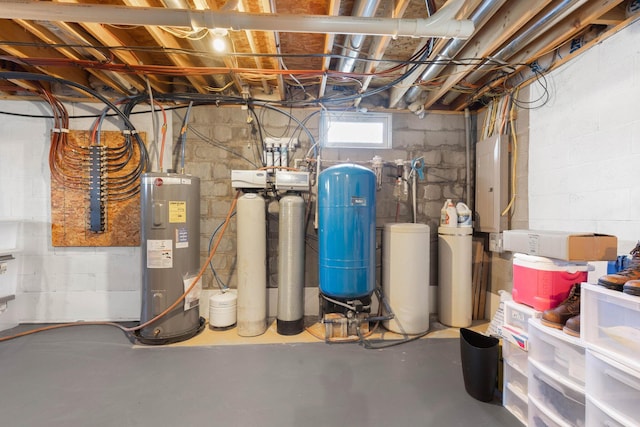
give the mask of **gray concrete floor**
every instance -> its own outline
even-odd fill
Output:
[[[0,424],[6,426],[119,426],[299,426],[303,427],[416,426],[519,426],[519,422],[501,406],[499,400],[489,403],[478,402],[465,392],[461,369],[458,339],[423,339],[380,350],[368,350],[357,344],[328,344],[324,343],[247,345],[204,347],[134,347],[119,329],[106,326],[83,326],[45,332],[0,343]],[[32,326],[20,326],[16,329],[1,332],[0,336],[27,329]]]

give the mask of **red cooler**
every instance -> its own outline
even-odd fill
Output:
[[[587,262],[571,262],[555,259],[516,253],[513,259],[513,286],[512,295],[514,301],[530,306],[537,310],[542,311],[555,307],[565,300],[568,295],[573,284],[577,283],[586,282],[589,267]]]

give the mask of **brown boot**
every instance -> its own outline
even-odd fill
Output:
[[[623,291],[623,285],[630,280],[636,280],[640,279],[640,240],[634,249],[630,253],[632,257],[627,268],[617,273],[603,276],[598,279],[598,284],[612,290]]]
[[[579,337],[580,337],[580,315],[579,315],[572,317],[567,320],[564,327],[563,328],[563,332],[564,332],[572,336]]]
[[[627,282],[626,282],[623,287],[623,291],[624,293],[636,296],[640,296],[640,280],[631,280]]]
[[[543,311],[541,320],[542,324],[558,329],[562,329],[568,319],[580,314],[580,284],[577,283],[572,286],[568,297],[561,303],[557,307]]]

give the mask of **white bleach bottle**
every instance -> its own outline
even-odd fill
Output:
[[[457,223],[458,227],[472,227],[472,213],[469,207],[463,202],[459,202],[456,206],[457,216]]]
[[[441,210],[441,214],[440,225],[444,227],[457,227],[458,224],[457,213],[456,209],[451,199],[447,199],[444,204]]]

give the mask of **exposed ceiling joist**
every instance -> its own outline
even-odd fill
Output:
[[[487,99],[500,97],[556,65],[546,64],[547,55],[584,33],[605,37],[637,19],[639,13],[629,0],[447,0],[264,0],[6,0],[0,8],[0,52],[5,68],[36,72],[99,88],[109,96],[144,94],[149,88],[165,99],[196,99],[203,102],[268,102],[285,107],[322,106],[339,109],[406,109],[419,115],[426,110],[458,110],[480,108]],[[16,82],[0,85],[0,97],[38,88],[36,82]],[[227,28],[232,49],[220,54],[212,50],[213,34]],[[360,35],[356,54],[344,49],[350,34]],[[359,16],[360,8],[370,8],[372,17]],[[437,13],[428,17],[427,4]]]

